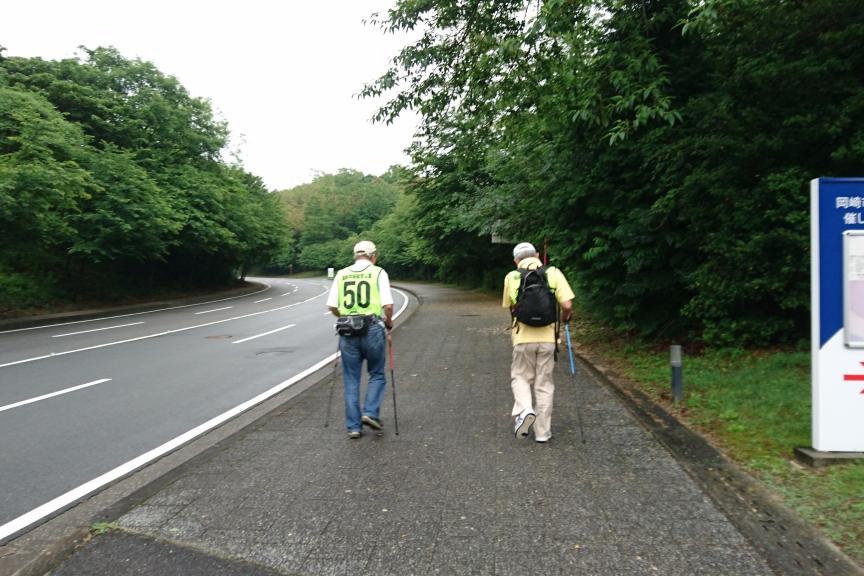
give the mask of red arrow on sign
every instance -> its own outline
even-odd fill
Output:
[[[844,374],[844,381],[864,381],[864,374]],[[863,388],[859,394],[864,394],[864,390]],[[860,362],[861,365],[864,366],[864,362]]]

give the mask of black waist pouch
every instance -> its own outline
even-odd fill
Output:
[[[369,327],[374,319],[374,316],[368,315],[349,315],[336,318],[336,331],[339,336],[361,336],[367,333]]]

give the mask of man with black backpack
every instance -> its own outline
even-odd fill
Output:
[[[514,431],[517,438],[527,438],[533,426],[536,443],[547,443],[551,437],[551,419],[554,392],[553,371],[557,353],[558,325],[569,321],[572,311],[572,300],[575,296],[563,273],[555,267],[544,266],[538,257],[538,253],[532,244],[523,241],[514,248],[513,255],[517,268],[505,276],[502,306],[511,310],[513,350],[511,368],[511,387],[514,397],[512,415],[514,419]]]

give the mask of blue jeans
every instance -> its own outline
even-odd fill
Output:
[[[386,364],[386,329],[382,323],[375,321],[364,336],[340,336],[339,348],[342,359],[346,426],[348,431],[359,431],[361,427],[361,415],[366,415],[378,420],[386,384],[385,368]],[[365,358],[369,376],[367,389],[362,414],[359,398],[362,369]]]

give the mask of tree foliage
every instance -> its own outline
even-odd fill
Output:
[[[352,246],[362,238],[374,241],[379,249],[379,263],[397,274],[412,275],[428,273],[421,257],[415,257],[420,251],[416,245],[413,224],[416,209],[413,203],[403,192],[405,174],[403,169],[394,166],[382,176],[370,176],[354,170],[343,169],[334,174],[320,174],[311,182],[279,193],[286,218],[298,235],[295,260],[301,269],[322,271],[329,267],[339,268],[352,261]]]
[[[753,0],[504,0],[403,0],[377,21],[384,30],[414,30],[419,39],[396,54],[391,68],[363,89],[366,96],[388,96],[377,120],[389,121],[406,109],[422,115],[421,140],[413,147],[414,177],[409,188],[414,198],[418,243],[447,277],[478,266],[509,265],[508,256],[488,243],[489,232],[541,244],[548,239],[553,260],[569,272],[587,309],[622,329],[663,337],[688,335],[717,343],[767,343],[802,338],[809,314],[809,281],[807,181],[814,176],[860,176],[864,167],[864,76],[864,14],[853,0],[766,3]],[[454,244],[463,250],[457,259],[451,256]]]
[[[94,296],[153,287],[158,284],[222,284],[269,260],[285,247],[289,233],[276,196],[266,190],[260,179],[220,159],[228,137],[227,125],[215,118],[208,101],[192,97],[175,78],[163,74],[150,63],[127,59],[112,48],[83,49],[86,58],[46,61],[36,58],[0,58],[0,227],[3,231],[0,260],[0,291],[9,286],[0,300],[5,308],[21,305],[19,287],[38,280],[42,293],[57,298],[77,294]]]

